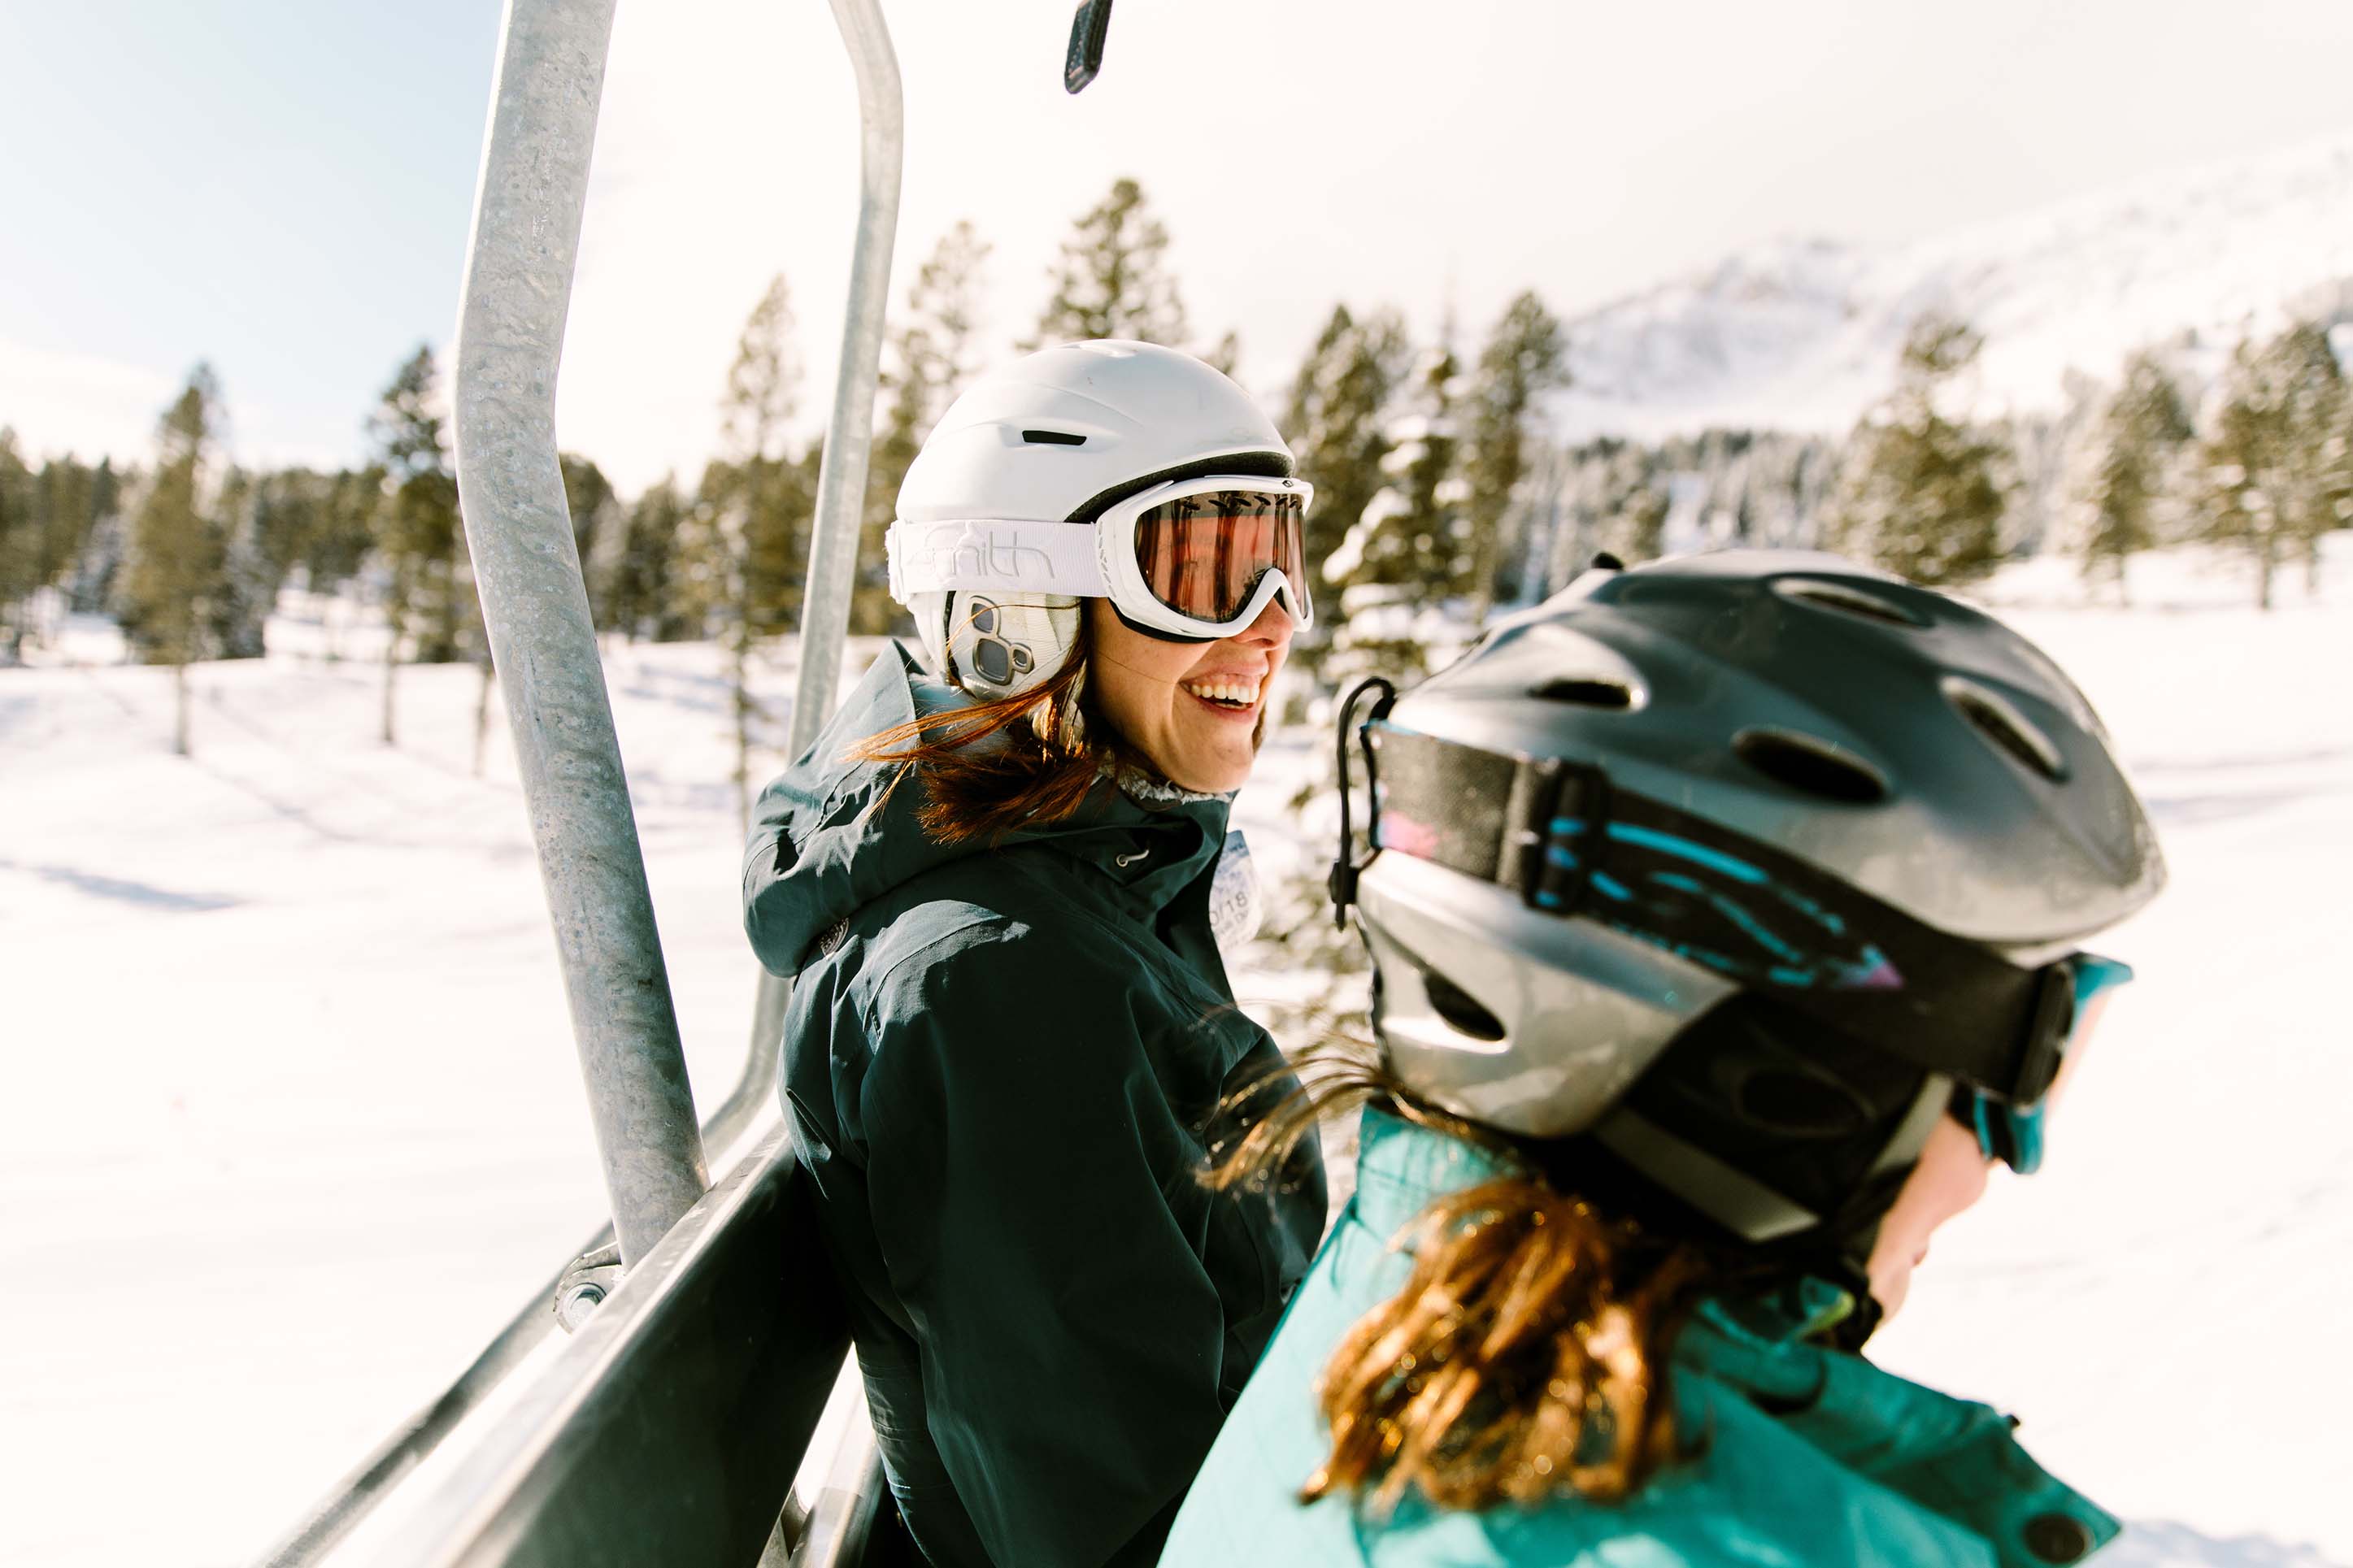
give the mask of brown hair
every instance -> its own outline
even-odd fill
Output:
[[[1503,1155],[1510,1173],[1438,1199],[1394,1245],[1410,1248],[1415,1265],[1404,1288],[1351,1326],[1327,1361],[1314,1392],[1331,1435],[1331,1451],[1301,1489],[1303,1502],[1349,1491],[1384,1517],[1411,1487],[1440,1507],[1476,1511],[1504,1502],[1530,1505],[1564,1491],[1601,1502],[1626,1498],[1677,1451],[1667,1376],[1672,1335],[1715,1271],[1702,1251],[1558,1192],[1499,1137],[1418,1100],[1361,1047],[1312,1050],[1296,1064],[1302,1085],[1267,1112],[1206,1178],[1215,1189],[1263,1184],[1315,1121],[1368,1103]],[[1263,1096],[1263,1083],[1234,1100]]]
[[[899,765],[890,791],[919,770],[926,796],[916,816],[928,836],[944,844],[998,839],[1029,821],[1062,821],[1076,813],[1091,793],[1106,763],[1116,760],[1116,744],[1087,699],[1088,640],[1082,617],[1077,641],[1060,670],[1037,689],[918,717],[868,737],[848,750],[848,758]]]

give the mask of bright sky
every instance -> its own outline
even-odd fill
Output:
[[[2353,126],[2342,62],[2353,57],[2353,8],[2337,0],[1983,0],[1964,8],[1831,0],[1601,6],[1580,0],[1123,0],[1101,80],[1074,101],[1058,85],[1071,0],[885,0],[907,84],[908,161],[894,296],[948,224],[969,216],[990,241],[991,332],[1002,344],[1032,324],[1056,242],[1119,174],[1138,175],[1173,233],[1172,255],[1198,337],[1240,331],[1243,380],[1273,394],[1334,300],[1399,302],[1426,331],[1451,295],[1472,333],[1522,286],[1572,312],[1788,233],[1896,242],[2183,163],[2263,151]],[[273,0],[0,0],[0,416],[36,450],[146,452],[155,417],[194,361],[209,357],[226,385],[239,455],[251,461],[352,459],[376,393],[419,340],[447,346],[499,21],[488,0],[409,0],[399,7]],[[691,475],[716,437],[716,404],[736,330],[772,272],[793,285],[810,431],[828,401],[856,194],[854,89],[827,6],[815,0],[621,0],[559,406],[563,438],[634,489],[672,466]]]

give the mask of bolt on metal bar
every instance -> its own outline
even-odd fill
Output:
[[[558,464],[553,405],[616,0],[508,0],[460,304],[455,395],[457,464],[462,508],[493,658],[503,688],[619,1247],[633,1266],[699,1198],[708,1184],[676,1018]]]
[[[857,79],[861,125],[861,195],[833,409],[821,457],[817,509],[799,632],[799,663],[787,750],[795,759],[808,748],[830,716],[839,682],[863,513],[903,159],[903,100],[895,54],[878,0],[829,0]],[[775,1087],[777,1047],[791,981],[762,972],[756,991],[753,1035],[744,1079],[730,1103],[765,1099]]]

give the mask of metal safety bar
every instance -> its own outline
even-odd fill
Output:
[[[533,816],[616,1216],[632,1215],[623,1255],[634,1264],[702,1189],[704,1145],[730,1168],[771,1112],[787,983],[763,974],[745,1072],[696,1138],[677,1033],[556,464],[552,404],[615,0],[508,0],[481,169],[459,342],[459,461],[470,536]],[[902,162],[902,100],[895,57],[876,0],[831,0],[858,82],[861,121],[861,199],[833,417],[823,454],[790,744],[796,756],[813,741],[834,702],[854,576]],[[261,1561],[276,1568],[321,1561],[554,1331],[553,1280],[529,1300],[455,1384],[372,1452]],[[849,1471],[872,1469],[871,1437],[858,1452],[836,1457],[820,1515],[841,1512]],[[863,1532],[820,1518],[802,1552]],[[650,977],[633,995],[611,996],[614,976]],[[860,1524],[874,1504],[848,1493]]]
[[[455,442],[461,505],[494,663],[503,689],[621,1257],[632,1267],[699,1198],[708,1183],[680,1036],[559,466],[553,406],[616,0],[508,0],[461,298],[457,351]]]
[[[788,734],[788,754],[797,759],[814,742],[831,712],[839,679],[864,504],[903,162],[902,94],[895,54],[878,0],[829,0],[855,73],[861,121],[860,202],[831,418],[821,456],[816,518],[800,624],[799,665]],[[761,973],[745,1072],[729,1104],[745,1117],[773,1092],[790,980]]]

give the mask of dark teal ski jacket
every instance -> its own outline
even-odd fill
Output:
[[[1831,1286],[1810,1280],[1784,1302],[1706,1303],[1676,1339],[1672,1385],[1678,1426],[1693,1448],[1630,1500],[1607,1506],[1560,1494],[1540,1506],[1473,1512],[1438,1510],[1412,1494],[1384,1521],[1335,1495],[1303,1507],[1297,1491],[1329,1451],[1311,1385],[1346,1329],[1404,1286],[1413,1258],[1393,1245],[1435,1198],[1504,1173],[1493,1154],[1455,1139],[1369,1110],[1363,1117],[1357,1186],[1243,1398],[1204,1466],[1167,1542],[1164,1568],[1264,1563],[1293,1568],[2034,1568],[2078,1561],[2119,1532],[2116,1521],[2042,1470],[2014,1440],[2012,1421],[1988,1406],[1943,1395],[1810,1337],[1852,1302]]]
[[[921,1548],[941,1568],[1148,1563],[1313,1252],[1326,1212],[1320,1162],[1309,1158],[1287,1190],[1242,1197],[1211,1194],[1198,1183],[1210,1118],[1223,1091],[1280,1067],[1276,1047],[1235,1005],[1207,919],[1212,875],[1226,837],[1226,804],[1196,800],[1147,810],[1106,782],[1075,821],[1018,832],[996,848],[940,847],[914,821],[919,785],[912,777],[884,801],[890,769],[839,760],[860,739],[963,699],[933,684],[895,648],[879,659],[810,751],[762,794],[744,872],[746,931],[766,968],[797,978],[784,1030],[783,1095],[796,1150],[814,1180],[825,1237],[850,1312],[870,1409],[894,1495]]]

